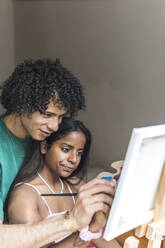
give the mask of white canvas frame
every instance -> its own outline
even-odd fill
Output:
[[[153,216],[153,211],[155,199],[158,188],[161,175],[165,159],[165,125],[158,125],[154,126],[133,129],[126,155],[122,171],[117,188],[116,192],[103,237],[105,239],[108,241],[140,225],[152,220]]]

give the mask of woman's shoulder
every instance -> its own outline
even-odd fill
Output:
[[[31,222],[36,215],[37,211],[38,211],[37,207],[38,207],[38,199],[37,192],[32,188],[25,184],[21,184],[16,186],[11,193],[8,206],[8,214],[10,223],[27,223]]]
[[[30,201],[32,205],[32,202],[36,202],[37,198],[37,194],[36,190],[35,190],[33,185],[28,183],[19,183],[21,184],[17,184],[12,191],[11,194],[10,199],[10,203],[9,201],[10,205],[12,202],[16,204],[22,204],[23,201],[24,207],[26,203],[27,204],[29,205],[29,201]]]

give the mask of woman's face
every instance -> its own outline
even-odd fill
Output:
[[[86,141],[85,135],[80,131],[73,131],[64,137],[54,142],[48,150],[46,148],[42,148],[41,151],[45,156],[45,166],[52,172],[61,177],[69,177],[78,166],[80,162],[83,151]]]

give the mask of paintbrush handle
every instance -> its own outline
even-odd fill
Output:
[[[62,194],[41,194],[41,196],[77,196],[77,193],[64,193]]]

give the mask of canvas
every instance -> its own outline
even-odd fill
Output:
[[[110,213],[108,219],[104,233],[103,238],[108,241],[140,225],[149,222],[153,217],[153,212],[156,195],[158,189],[162,171],[164,165],[165,157],[165,125],[156,125],[154,126],[138,128],[133,129],[129,144],[124,162],[123,167],[119,181]]]

